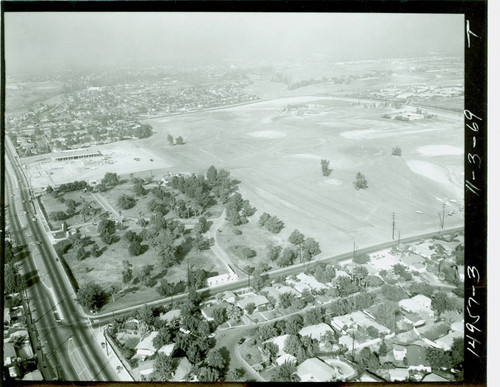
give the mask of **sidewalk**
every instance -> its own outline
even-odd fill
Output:
[[[103,353],[105,358],[109,360],[108,366],[112,368],[114,372],[118,377],[120,381],[134,381],[134,380],[120,360],[114,351],[112,347],[107,341],[104,335],[104,327],[97,329],[93,327],[92,331],[95,338],[99,344],[99,348],[101,349]],[[100,343],[105,343],[104,348]],[[117,367],[121,367],[120,371],[117,370]]]

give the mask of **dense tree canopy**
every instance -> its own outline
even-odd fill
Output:
[[[106,298],[105,293],[103,289],[100,285],[92,283],[85,284],[78,290],[77,295],[78,302],[84,307],[90,310],[99,310],[104,304]]]

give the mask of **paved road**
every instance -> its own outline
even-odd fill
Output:
[[[90,381],[113,381],[118,379],[114,371],[108,364],[108,360],[104,358],[99,346],[90,333],[88,322],[84,317],[81,309],[74,300],[75,294],[61,264],[57,262],[55,252],[39,222],[30,220],[34,214],[30,201],[30,191],[25,176],[19,171],[20,167],[10,140],[6,139],[6,171],[10,189],[20,188],[15,193],[15,199],[25,201],[19,204],[15,213],[12,200],[10,218],[21,242],[27,244],[28,239],[41,242],[38,244],[31,243],[32,259],[32,264],[25,260],[25,269],[39,281],[40,286],[31,287],[30,296],[36,311],[40,316],[35,315],[34,321],[39,330],[48,360],[59,373],[57,377],[61,380]],[[26,218],[21,214],[21,208],[27,212]],[[13,198],[9,191],[8,197]]]

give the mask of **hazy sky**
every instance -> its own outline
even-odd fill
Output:
[[[383,14],[305,14],[275,13],[271,14],[253,13],[52,13],[5,13],[5,54],[7,73],[13,69],[26,70],[44,69],[48,66],[65,67],[98,67],[104,65],[128,64],[132,61],[145,60],[153,66],[181,62],[215,62],[234,58],[262,60],[291,59],[306,59],[316,54],[329,55],[334,61],[383,57],[418,56],[435,51],[459,56],[463,50],[463,15]]]

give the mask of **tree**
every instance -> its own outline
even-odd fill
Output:
[[[114,222],[110,220],[106,219],[104,219],[99,222],[98,229],[98,231],[100,235],[102,240],[107,244],[109,244],[113,243],[114,239],[114,234],[116,230],[116,227]]]
[[[122,280],[124,284],[129,284],[132,279],[132,270],[131,268],[132,266],[127,259],[123,261]]]
[[[206,363],[211,367],[219,370],[223,370],[226,366],[226,362],[219,349],[218,349],[213,348],[208,351],[206,359]]]
[[[456,264],[459,265],[464,265],[464,247],[463,245],[460,245],[456,246],[453,252],[454,256],[455,254]]]
[[[146,265],[141,268],[141,269],[138,277],[141,283],[147,286],[153,286],[154,284],[155,283],[151,284],[151,273],[153,270],[153,265]]]
[[[271,218],[271,216],[267,213],[264,212],[259,218],[258,223],[260,227],[264,227]]]
[[[137,181],[133,186],[133,191],[136,196],[142,196],[146,194],[146,190],[145,190],[141,181]]]
[[[157,356],[153,368],[152,380],[157,381],[168,381],[171,379],[172,375],[175,370],[175,365],[174,360],[170,357],[161,352]]]
[[[442,312],[440,316],[444,323],[448,325],[450,325],[454,323],[454,322],[461,321],[463,317],[462,318],[462,314],[455,310],[446,310]]]
[[[143,305],[137,312],[137,318],[141,321],[148,326],[153,326],[155,321],[154,312],[152,308],[148,305]]]
[[[444,351],[443,349],[431,347],[427,347],[425,350],[425,355],[430,364],[433,369],[437,369],[444,368],[448,369],[452,367],[452,358],[449,352]]]
[[[217,170],[212,164],[208,169],[206,175],[208,183],[213,186],[213,185],[217,184]]]
[[[258,330],[258,334],[261,340],[265,341],[273,337],[277,336],[278,332],[277,331],[272,325],[268,324],[260,326],[259,326]]]
[[[366,267],[357,265],[353,268],[352,273],[353,277],[358,281],[358,286],[360,286],[362,281],[367,277],[368,273],[368,271]]]
[[[265,226],[268,230],[269,231],[275,234],[278,234],[284,227],[284,222],[279,219],[275,216],[273,216],[266,222],[266,226]]]
[[[387,284],[383,284],[381,289],[382,291],[383,296],[387,299],[391,301],[399,301],[407,297],[400,287],[392,285]]]
[[[293,249],[287,247],[287,248],[284,249],[282,254],[280,258],[278,259],[277,263],[279,267],[283,267],[292,265],[295,258],[295,253]]]
[[[308,261],[313,257],[321,253],[321,250],[319,246],[319,243],[312,238],[306,238],[303,244],[303,260]]]
[[[138,256],[139,255],[143,252],[143,246],[138,242],[134,240],[132,243],[130,243],[128,250],[130,255],[134,256]]]
[[[288,239],[289,242],[296,246],[300,246],[303,242],[304,244],[304,234],[300,233],[296,228],[291,234]]]
[[[78,290],[77,295],[78,302],[84,307],[90,310],[98,310],[104,305],[105,299],[105,293],[103,289],[100,285],[92,283],[85,284]]]
[[[330,161],[326,159],[322,159],[321,162],[322,175],[326,177],[330,175],[333,170],[330,168],[329,167]]]
[[[453,340],[453,343],[450,350],[451,362],[452,366],[455,368],[462,368],[462,367],[464,360],[464,338],[462,337],[458,337]]]
[[[271,381],[276,382],[296,382],[300,380],[296,373],[296,366],[291,362],[286,361],[285,363],[278,367],[276,371],[271,380]]]
[[[395,325],[396,317],[399,313],[399,307],[395,302],[385,301],[376,308],[374,312],[374,316],[377,322],[395,331]]]
[[[6,294],[17,293],[21,291],[22,285],[22,278],[17,269],[13,264],[6,264],[4,271],[4,291]]]
[[[218,326],[222,324],[227,320],[226,311],[225,309],[221,307],[221,308],[214,309],[212,317],[214,319],[214,323],[217,327]]]
[[[366,254],[356,254],[353,259],[353,262],[359,264],[365,264],[369,262],[370,260],[370,259],[369,255],[365,253]]]
[[[392,148],[392,155],[395,156],[400,156],[402,155],[402,151],[400,147],[399,146],[395,146],[397,147]]]
[[[267,249],[266,256],[269,260],[274,261],[278,258],[282,249],[282,247],[278,245],[276,246],[268,246]]]
[[[360,172],[358,172],[356,176],[356,178],[353,184],[356,190],[365,189],[369,188],[368,187],[366,177]]]
[[[292,316],[286,320],[285,330],[286,334],[295,335],[297,335],[299,331],[303,328],[304,323],[303,322],[303,318],[299,315],[294,315]]]
[[[131,196],[127,195],[121,195],[118,199],[118,206],[123,209],[129,209],[135,206],[136,202],[136,199]]]
[[[108,173],[110,172],[106,173],[104,177],[101,181],[101,183],[102,185],[112,187],[118,185],[120,181],[116,173]]]
[[[167,344],[171,343],[173,338],[174,337],[170,328],[166,326],[162,326],[158,331],[158,335],[154,337],[152,342],[154,347],[158,349]]]
[[[170,134],[167,135],[167,140],[170,145],[174,145],[173,143],[173,139],[174,140],[172,135]]]
[[[226,314],[228,319],[236,321],[240,319],[240,318],[243,314],[243,311],[237,306],[233,304],[231,304],[226,307]]]
[[[245,306],[245,310],[246,310],[248,314],[252,314],[256,308],[255,303],[250,303]]]
[[[447,310],[452,310],[456,307],[453,301],[447,293],[440,291],[433,296],[431,303],[432,308],[437,311],[438,315],[441,315],[441,313]]]
[[[184,139],[180,136],[179,135],[176,139],[176,145],[183,145],[184,143]]]
[[[305,325],[311,325],[318,324],[323,322],[324,314],[324,310],[321,309],[323,308],[316,308],[309,311],[305,315]]]

